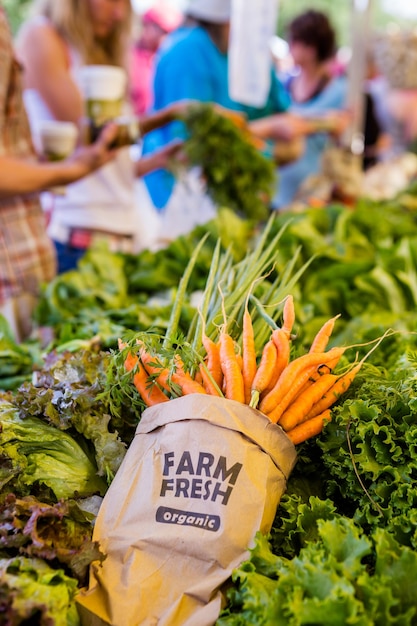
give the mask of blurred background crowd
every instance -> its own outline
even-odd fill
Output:
[[[417,14],[415,3],[405,0],[340,0],[259,1],[259,5],[241,0],[3,0],[0,5],[2,60],[4,66],[0,104],[4,114],[1,121],[0,215],[4,237],[0,263],[8,269],[1,282],[0,311],[12,320],[21,306],[20,293],[31,294],[24,306],[25,316],[40,283],[58,272],[71,270],[97,238],[105,238],[112,249],[133,252],[183,233],[213,216],[217,208],[206,192],[200,172],[193,167],[179,178],[174,164],[184,158],[181,148],[187,133],[181,115],[194,102],[213,103],[222,114],[234,115],[259,142],[266,157],[272,160],[278,172],[276,188],[268,205],[271,211],[288,210],[307,197],[319,205],[334,197],[347,202],[358,193],[358,166],[361,173],[417,152]],[[139,140],[131,147],[113,150],[111,127],[95,142],[57,165],[32,162],[39,155],[39,125],[53,121],[78,125],[84,114],[85,96],[80,78],[84,68],[97,65],[118,68],[127,78],[118,106],[125,117],[137,120]],[[407,159],[407,171],[417,174],[417,164]],[[65,192],[57,193],[55,184],[65,184]],[[33,202],[39,204],[35,228]],[[39,201],[27,196],[40,192]],[[17,206],[21,212],[17,226]]]

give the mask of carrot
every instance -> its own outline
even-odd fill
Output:
[[[179,386],[181,390],[182,395],[186,395],[194,393],[207,394],[207,392],[203,386],[198,382],[192,379],[189,373],[171,373],[171,379],[172,383]]]
[[[171,368],[163,365],[157,356],[153,356],[147,352],[143,347],[140,351],[140,358],[148,375],[154,377],[154,381],[163,389],[171,393],[173,390],[173,385],[177,385],[181,391],[182,395],[193,393],[200,393],[205,394],[206,392],[202,384],[192,378],[190,374],[184,371],[183,363],[178,354],[174,356],[175,372]]]
[[[257,368],[255,376],[251,385],[251,393],[250,406],[254,408],[258,405],[259,399],[261,392],[265,390],[274,375],[277,358],[277,350],[272,338],[264,346],[259,364]]]
[[[133,354],[134,353],[129,352],[125,359],[124,364],[125,369],[129,372],[133,370],[139,361],[139,358]]]
[[[301,371],[295,379],[289,389],[281,397],[281,398],[270,412],[266,414],[273,423],[278,423],[283,413],[294,400],[294,398],[298,395],[309,379],[315,376],[317,372],[317,368],[316,364],[311,366],[308,366]]]
[[[245,403],[249,404],[251,397],[251,393],[252,383],[256,373],[257,368],[255,342],[254,337],[254,332],[251,317],[246,305],[243,317],[242,332],[242,355],[243,359],[242,370],[244,385]]]
[[[331,421],[331,415],[330,408],[322,412],[318,415],[306,421],[287,432],[287,435],[295,445],[299,444],[321,433],[325,423]]]
[[[291,333],[295,320],[295,315],[294,304],[292,295],[288,295],[285,301],[283,311],[283,324],[282,329],[284,330],[288,337],[290,337]]]
[[[338,400],[341,395],[347,391],[361,367],[364,361],[360,361],[345,374],[338,377],[335,383],[330,388],[326,394],[313,405],[306,417],[306,419],[311,419],[330,407]]]
[[[299,424],[306,420],[308,414],[313,406],[330,388],[334,384],[338,377],[333,374],[324,374],[303,392],[292,402],[282,415],[279,421],[280,426],[286,431],[291,430]]]
[[[232,338],[227,332],[223,330],[220,335],[220,355],[221,365],[224,377],[225,389],[225,394],[226,398],[235,400],[242,403],[245,403],[245,398],[243,378],[242,372],[235,351],[234,342]]]
[[[174,357],[175,371],[171,372],[170,376],[170,380],[175,384],[179,386],[183,395],[194,393],[198,393],[205,394],[207,393],[202,384],[197,381],[193,379],[189,372],[185,371],[183,362],[179,354],[175,354]]]
[[[304,385],[300,389],[293,399],[294,403],[300,396],[303,393],[315,383],[319,378],[325,374],[331,374],[333,368],[328,365],[330,364],[326,364],[318,367],[316,371],[312,374]],[[331,361],[334,362],[335,360]]]
[[[277,349],[277,361],[276,361],[274,374],[265,390],[265,394],[272,390],[281,374],[289,362],[290,356],[290,346],[289,337],[284,329],[275,329],[272,333],[271,337]]]
[[[319,330],[314,338],[309,351],[311,353],[320,352],[324,352],[327,346],[334,328],[336,320],[340,317],[340,313],[324,323],[323,326]]]
[[[302,384],[304,384],[319,365],[324,364],[342,354],[346,349],[342,347],[336,347],[326,352],[322,353],[305,354],[299,357],[290,362],[281,374],[275,386],[263,399],[259,407],[261,411],[268,415],[284,397],[291,388],[295,392],[301,389],[300,381],[302,372],[304,377]]]
[[[201,376],[203,386],[207,394],[212,395],[223,397],[223,395],[220,390],[220,389],[215,382],[211,376],[206,365],[201,363],[199,368],[199,372]]]
[[[162,388],[169,392],[172,390],[169,383],[169,375],[170,373],[169,368],[163,365],[156,355],[155,356],[146,351],[143,346],[140,350],[140,358],[149,376],[152,376]]]
[[[128,371],[134,370],[133,383],[146,405],[151,406],[168,401],[168,397],[163,392],[161,388],[154,382],[150,381],[148,373],[140,361],[139,358],[134,356],[130,353],[126,359],[125,366]]]
[[[207,359],[206,366],[217,385],[221,388],[223,379],[223,373],[221,367],[220,358],[219,345],[212,340],[203,332],[202,341],[203,345],[206,351]]]

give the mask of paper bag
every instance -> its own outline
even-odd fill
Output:
[[[258,411],[238,402],[200,394],[192,394],[149,408],[144,412],[129,450],[103,501],[93,535],[108,556],[102,565],[92,564],[90,587],[77,596],[83,626],[135,626],[139,625],[206,626],[214,624],[220,612],[222,599],[220,588],[239,564],[249,556],[248,550],[258,529],[265,533],[270,531],[279,501],[296,459],[295,448],[282,429]]]

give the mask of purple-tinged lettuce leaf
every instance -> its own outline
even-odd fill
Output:
[[[104,555],[100,552],[97,542],[92,542],[92,516],[84,513],[74,501],[62,501],[52,505],[40,502],[35,497],[16,498],[12,493],[6,497],[0,498],[0,550],[7,550],[8,554],[17,553],[24,556],[41,558],[53,565],[59,562],[62,567],[66,567],[80,583],[86,583],[89,565],[94,560],[104,560]]]

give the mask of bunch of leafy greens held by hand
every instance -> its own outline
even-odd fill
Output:
[[[208,193],[217,205],[229,207],[251,220],[264,220],[268,214],[268,204],[274,189],[275,177],[275,167],[273,161],[264,156],[253,144],[248,133],[243,130],[228,116],[219,114],[211,104],[203,103],[191,106],[184,119],[188,134],[184,147],[190,165],[201,166]]]

